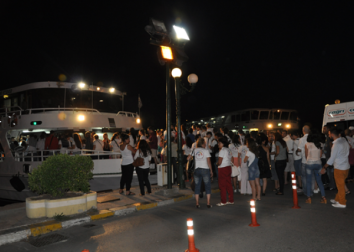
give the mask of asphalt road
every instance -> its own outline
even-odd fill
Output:
[[[212,194],[213,209],[207,209],[205,197],[201,202],[201,208],[196,210],[194,200],[188,200],[167,206],[146,210],[122,217],[118,217],[92,222],[96,226],[90,227],[78,226],[56,232],[66,237],[66,241],[52,244],[37,248],[25,241],[1,246],[0,251],[70,251],[77,252],[87,249],[91,251],[142,251],[147,252],[154,251],[185,251],[188,247],[186,219],[193,217],[196,247],[203,251],[322,251],[354,251],[353,229],[354,219],[354,199],[353,194],[349,195],[347,209],[337,209],[332,207],[330,203],[326,205],[320,204],[320,195],[316,194],[311,205],[304,204],[305,196],[299,197],[299,203],[302,209],[291,209],[292,201],[290,186],[288,185],[284,196],[277,196],[269,191],[266,196],[256,203],[257,219],[261,227],[249,227],[251,220],[249,205],[249,196],[243,196],[238,194],[235,198],[235,204],[216,208],[215,204],[219,201],[219,194]],[[335,192],[326,191],[329,199],[334,197]],[[352,183],[349,188],[354,192],[354,187]]]

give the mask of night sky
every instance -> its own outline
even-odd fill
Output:
[[[240,109],[257,107],[298,109],[301,122],[310,122],[317,128],[321,127],[324,104],[333,104],[337,98],[344,102],[353,100],[354,43],[353,38],[353,9],[350,1],[330,4],[321,3],[291,4],[287,1],[246,1],[242,3],[232,1],[195,1],[133,1],[129,4],[118,1],[99,1],[7,1],[3,0],[0,5],[2,22],[1,36],[2,44],[1,90],[12,87],[38,81],[58,81],[59,74],[65,74],[69,82],[85,81],[89,84],[102,82],[104,86],[114,86],[119,90],[128,93],[127,109],[137,112],[137,98],[140,93],[143,104],[141,111],[144,127],[152,125],[165,128],[166,102],[165,67],[159,65],[156,54],[157,47],[149,44],[149,36],[144,29],[151,17],[164,21],[170,31],[174,23],[187,29],[190,39],[185,48],[189,61],[182,66],[183,75],[182,79],[186,84],[188,74],[195,73],[200,77],[195,91],[182,97],[182,111],[183,121]],[[175,112],[175,101],[173,96],[172,105]]]

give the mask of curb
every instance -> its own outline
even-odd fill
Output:
[[[160,207],[172,204],[178,202],[190,199],[193,197],[193,193],[188,195],[186,195],[172,199],[150,203],[145,204],[143,203],[137,203],[132,205],[109,209],[110,210],[102,210],[97,214],[91,215],[86,217],[59,222],[53,220],[30,225],[17,228],[13,228],[6,230],[0,231],[0,246],[6,244],[20,241],[27,238],[31,236],[35,237],[41,235],[51,232],[70,227],[114,216],[122,216],[133,213],[139,211]],[[221,191],[218,189],[214,189],[211,193],[216,193]]]

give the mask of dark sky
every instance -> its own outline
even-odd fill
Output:
[[[150,125],[164,127],[166,102],[165,68],[158,63],[156,53],[157,48],[149,44],[149,36],[144,29],[151,17],[164,21],[169,30],[174,23],[186,28],[191,40],[184,49],[190,59],[182,67],[184,83],[189,73],[196,73],[199,77],[199,82],[193,93],[183,96],[182,101],[183,121],[239,109],[257,107],[298,109],[303,122],[311,122],[316,128],[321,127],[324,105],[338,99],[343,102],[353,100],[353,44],[353,9],[349,2],[328,4],[321,3],[291,4],[287,1],[247,1],[240,3],[232,1],[190,1],[131,1],[131,5],[119,0],[115,3],[83,1],[4,1],[0,3],[1,14],[2,74],[1,89],[39,81],[58,81],[58,74],[65,74],[70,82],[84,81],[95,84],[101,81],[105,87],[114,85],[118,90],[128,92],[132,112],[137,111],[137,95],[141,95],[143,106],[141,110],[144,128]],[[173,110],[175,102],[173,97]]]

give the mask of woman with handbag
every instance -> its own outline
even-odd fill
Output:
[[[120,149],[122,156],[121,166],[122,172],[122,176],[120,182],[120,188],[119,193],[123,195],[124,186],[126,186],[126,194],[127,196],[131,195],[135,195],[135,193],[131,192],[130,193],[131,184],[133,176],[134,169],[133,162],[134,162],[133,157],[135,155],[136,151],[130,144],[130,140],[129,135],[125,134],[121,134],[121,142]]]
[[[137,146],[137,150],[134,157],[134,161],[133,166],[137,167],[136,168],[136,171],[138,178],[140,190],[140,196],[144,196],[145,195],[144,184],[147,188],[147,194],[151,194],[151,187],[148,176],[150,171],[151,151],[149,144],[145,141],[147,140],[140,140]]]
[[[241,147],[240,136],[235,134],[232,139],[232,143],[230,144],[229,145],[229,149],[231,150],[233,158],[232,157],[232,162],[234,165],[235,166],[231,168],[233,169],[231,176],[233,181],[234,189],[234,193],[238,192],[237,191],[237,181],[241,171],[240,169],[241,165],[241,161],[238,157],[238,148]],[[241,182],[239,179],[239,190],[241,190]],[[236,171],[235,173],[234,169],[238,169],[237,173]]]
[[[195,186],[195,190],[196,208],[200,208],[199,201],[199,197],[202,181],[204,182],[207,199],[207,208],[211,208],[213,206],[210,204],[211,190],[211,179],[213,176],[211,163],[210,159],[210,155],[209,151],[205,149],[206,145],[204,138],[200,138],[197,143],[196,150],[195,148],[192,154],[188,156],[188,160],[193,156],[195,161],[194,178]]]
[[[228,141],[226,137],[220,137],[218,139],[219,155],[217,164],[218,166],[218,180],[220,192],[221,200],[222,201],[216,205],[218,206],[222,206],[232,204],[234,204],[233,191],[231,181],[231,165],[232,153],[228,146],[229,145]],[[227,192],[229,197],[229,201],[226,201],[226,196]]]

